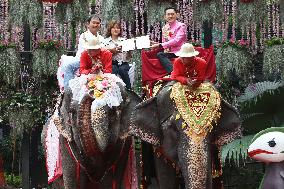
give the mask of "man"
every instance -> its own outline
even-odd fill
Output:
[[[201,83],[205,80],[206,75],[205,75],[207,63],[202,58],[196,57],[199,53],[199,52],[195,50],[192,44],[186,43],[182,45],[181,50],[176,53],[177,56],[180,56],[174,62],[173,68],[173,72],[171,74],[171,79],[176,80],[185,85],[189,85],[190,86],[194,89],[198,88]]]
[[[100,72],[107,73],[112,73],[112,54],[109,50],[101,48],[104,46],[101,41],[99,37],[94,37],[90,39],[86,42],[85,48],[86,50],[82,52],[80,60],[80,74],[95,74]]]
[[[178,52],[183,44],[186,42],[186,28],[185,24],[182,23],[177,21],[178,14],[177,9],[173,7],[170,7],[165,9],[165,15],[164,17],[167,23],[166,24],[162,29],[162,43],[155,43],[150,47],[155,48],[163,47],[164,51],[165,52],[159,52],[157,55],[158,59],[159,59],[161,64],[165,69],[170,74],[173,68],[172,64],[169,59],[176,58],[176,56],[174,53]]]
[[[64,71],[64,86],[65,90],[67,88],[69,84],[69,80],[73,79],[75,71],[79,68],[80,64],[80,60],[81,54],[85,49],[84,44],[85,46],[86,41],[94,37],[98,37],[100,39],[101,43],[104,39],[101,35],[98,34],[99,29],[100,31],[101,25],[101,20],[98,16],[92,15],[87,19],[87,28],[88,30],[80,35],[78,46],[78,49],[75,58],[70,61],[66,62],[66,65]]]

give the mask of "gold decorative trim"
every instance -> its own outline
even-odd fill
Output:
[[[199,142],[204,139],[207,135],[211,131],[213,127],[213,123],[217,121],[218,118],[220,118],[221,106],[221,98],[219,92],[215,89],[211,83],[205,82],[200,85],[196,90],[192,90],[189,86],[180,84],[181,83],[175,83],[172,88],[172,91],[170,96],[176,104],[177,109],[184,120],[183,125],[182,123],[182,128],[187,135],[195,141]]]

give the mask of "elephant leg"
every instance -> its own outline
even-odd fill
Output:
[[[185,182],[186,189],[212,189],[210,177],[211,171],[209,153],[210,151],[208,143],[209,139],[208,135],[204,140],[199,143],[195,142],[191,139],[183,132],[180,133],[180,138],[178,146],[178,154],[179,162]]]
[[[65,143],[65,139],[62,137],[60,137],[60,142],[62,157],[63,178],[64,184],[64,188],[67,189],[77,189],[77,185],[76,180],[77,182],[76,173],[76,163],[70,155],[68,151],[67,147]]]
[[[156,154],[155,156],[154,154],[154,159],[156,171],[157,181],[158,179],[158,184],[160,189],[175,189],[179,188],[179,181],[177,177],[176,170],[175,168],[165,162],[164,158],[157,158]]]

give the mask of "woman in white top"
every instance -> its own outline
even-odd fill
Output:
[[[119,75],[126,85],[126,89],[131,89],[131,85],[129,76],[128,72],[130,68],[129,64],[131,56],[131,52],[121,52],[121,42],[126,39],[121,37],[121,25],[120,25],[119,21],[110,21],[107,27],[106,37],[105,42],[106,48],[113,53],[112,60],[112,73],[118,75]]]

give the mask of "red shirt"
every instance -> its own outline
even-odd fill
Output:
[[[102,66],[102,71],[105,73],[112,73],[112,53],[109,51],[105,49],[101,49],[100,53],[92,58],[97,61],[97,60],[100,61],[100,62]],[[92,64],[92,60],[90,56],[89,55],[87,50],[86,50],[81,54],[80,61],[80,74],[89,74],[91,71],[93,65]]]
[[[189,78],[193,80],[196,79],[196,81],[193,86],[195,88],[197,88],[205,79],[205,73],[207,64],[205,60],[201,58],[197,57],[196,56],[193,60],[193,62],[188,65],[184,65],[181,60],[180,58],[175,59],[173,67],[173,70],[171,74],[171,78],[174,80],[176,80],[183,84],[187,84],[187,78]]]

